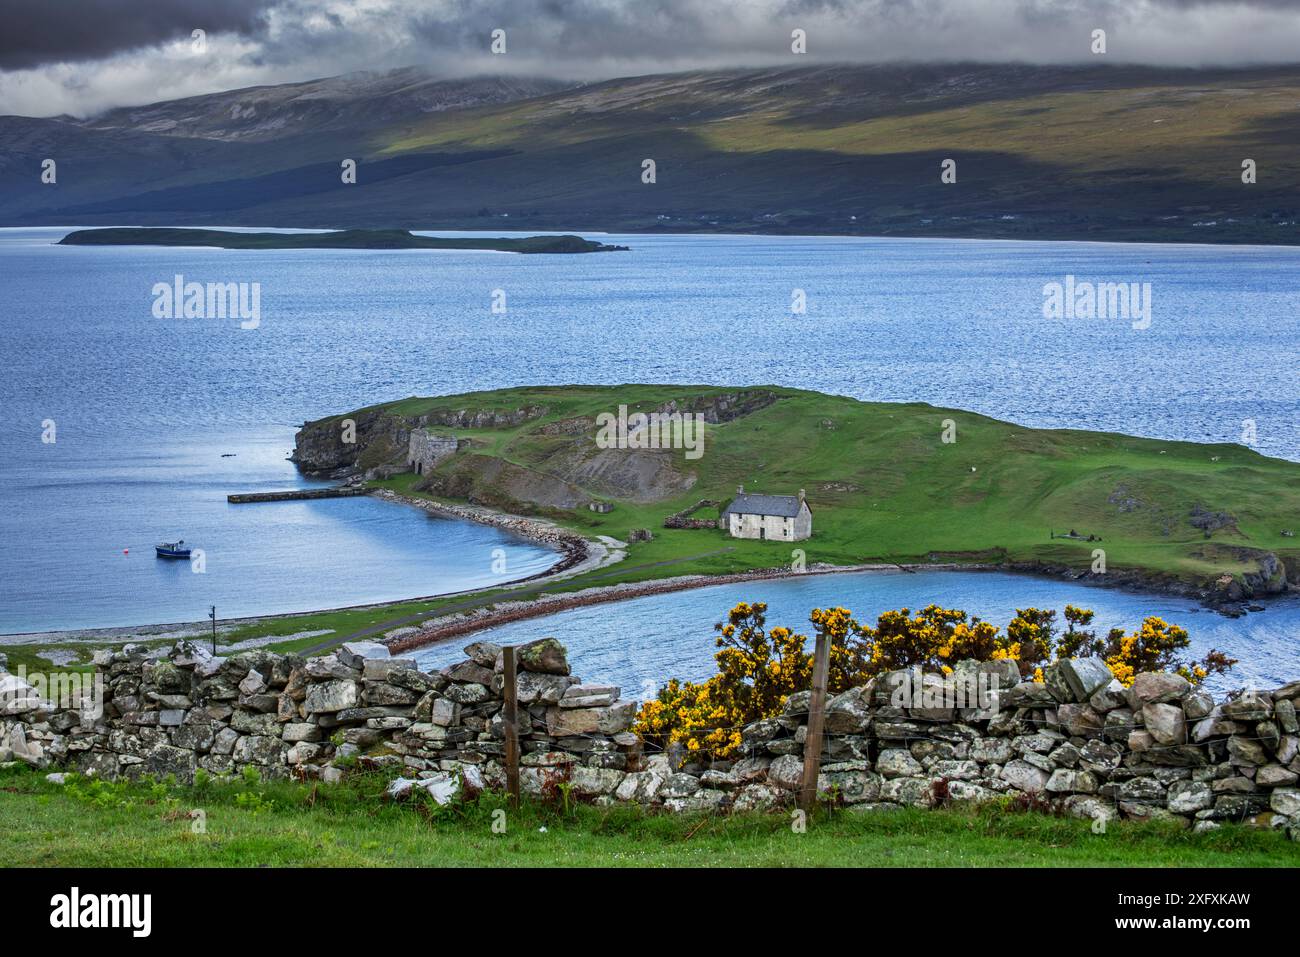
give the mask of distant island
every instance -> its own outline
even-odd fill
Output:
[[[231,249],[446,249],[479,250],[543,254],[567,254],[615,251],[626,251],[628,247],[590,241],[574,235],[534,236],[523,238],[457,238],[420,236],[401,229],[354,229],[317,233],[235,232],[212,229],[159,227],[155,228],[97,228],[74,231],[60,240],[59,245],[97,245],[204,246]]]

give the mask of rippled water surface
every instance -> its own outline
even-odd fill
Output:
[[[932,603],[963,609],[1004,628],[1019,607],[1053,608],[1060,614],[1068,602],[1095,610],[1094,630],[1103,635],[1113,627],[1135,628],[1147,615],[1157,615],[1188,630],[1196,658],[1215,647],[1241,660],[1237,668],[1216,684],[1238,687],[1252,680],[1266,688],[1300,677],[1300,599],[1272,602],[1266,611],[1231,620],[1186,600],[1012,574],[937,570],[916,572],[872,572],[806,576],[773,581],[723,585],[573,609],[545,617],[508,624],[413,653],[423,668],[439,668],[463,658],[462,647],[475,638],[511,645],[553,635],[567,645],[573,672],[588,682],[610,682],[623,688],[626,697],[641,696],[669,677],[698,681],[716,672],[713,624],[722,620],[737,601],[766,601],[768,626],[785,625],[810,636],[809,613],[814,608],[841,605],[852,610],[859,621],[871,624],[884,611],[905,607],[916,610]]]
[[[614,236],[632,252],[581,256],[530,256],[466,252],[55,247],[62,229],[0,229],[0,408],[0,457],[0,631],[201,619],[213,602],[225,616],[335,606],[472,587],[491,579],[491,551],[506,546],[510,579],[546,566],[551,554],[486,529],[430,520],[416,511],[362,499],[233,508],[223,498],[230,491],[294,486],[300,481],[284,457],[302,420],[399,397],[541,383],[642,381],[782,384],[881,400],[920,400],[970,409],[1032,425],[1103,429],[1202,441],[1237,441],[1250,418],[1265,453],[1300,460],[1298,295],[1300,249],[780,237]],[[1153,324],[1143,331],[1119,320],[1044,321],[1043,285],[1071,274],[1096,280],[1152,282]],[[224,320],[163,320],[152,317],[152,287],[178,274],[197,281],[260,282],[262,318],[255,331]],[[206,576],[154,560],[152,542],[180,536],[207,549]],[[808,313],[790,315],[793,289],[807,293]],[[508,312],[491,313],[492,292],[506,292]],[[57,444],[40,442],[45,420],[57,423]]]

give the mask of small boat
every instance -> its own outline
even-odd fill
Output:
[[[184,540],[170,543],[160,543],[155,546],[157,557],[164,558],[187,559],[191,557],[191,548],[185,545]]]

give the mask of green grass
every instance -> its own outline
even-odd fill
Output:
[[[1300,511],[1300,464],[1268,458],[1240,445],[1176,442],[1071,430],[1035,430],[972,413],[920,404],[869,403],[800,390],[766,387],[781,397],[775,404],[731,422],[708,427],[703,458],[693,462],[674,452],[664,470],[696,478],[690,489],[655,502],[634,502],[595,485],[583,486],[592,496],[618,500],[612,513],[539,511],[583,533],[624,537],[635,527],[654,529],[656,540],[631,548],[629,566],[731,548],[731,552],[688,570],[731,571],[790,564],[790,546],[730,539],[720,532],[661,529],[663,518],[703,498],[729,501],[740,483],[749,491],[790,494],[804,487],[814,512],[814,538],[800,544],[809,563],[926,562],[933,553],[956,560],[1040,561],[1087,569],[1099,544],[1048,537],[1072,528],[1101,537],[1109,568],[1198,582],[1223,573],[1239,574],[1254,564],[1241,548],[1273,551],[1285,559],[1300,560],[1300,547],[1281,533]],[[470,481],[476,500],[518,507],[510,492],[472,474],[484,459],[501,459],[528,473],[581,484],[584,480],[572,457],[573,436],[542,435],[541,427],[557,420],[611,411],[621,403],[648,411],[667,399],[721,393],[727,389],[680,386],[526,388],[431,399],[409,399],[383,407],[403,418],[457,408],[504,409],[539,403],[548,414],[511,429],[451,432],[475,442],[474,457],[454,456],[437,471]],[[1236,527],[1216,531],[1210,539],[1189,520],[1196,507],[1233,514]],[[418,484],[412,475],[378,484],[409,494]],[[956,442],[940,441],[946,419],[956,424]],[[588,455],[595,452],[590,433],[583,439]]]
[[[0,653],[8,659],[5,668],[12,673],[17,673],[20,668],[25,668],[27,672],[51,673],[58,672],[89,672],[94,670],[89,660],[94,650],[88,646],[79,646],[74,649],[78,656],[76,660],[56,667],[41,651],[48,650],[48,646],[35,645],[0,646]]]
[[[188,866],[900,866],[1121,866],[1144,867],[1184,866],[1293,867],[1300,865],[1300,846],[1280,834],[1233,825],[1203,835],[1168,825],[1114,822],[1104,834],[1092,834],[1090,822],[1015,811],[1008,806],[859,813],[818,811],[803,834],[793,832],[788,812],[727,816],[669,815],[628,807],[556,806],[533,802],[506,812],[506,833],[493,833],[493,812],[507,807],[499,795],[486,795],[464,808],[440,809],[430,804],[388,804],[379,799],[385,777],[365,774],[340,786],[242,780],[187,788],[165,783],[94,782],[80,779],[62,787],[25,768],[0,769],[0,860],[7,866],[183,867]],[[190,811],[204,812],[206,833],[194,834]]]

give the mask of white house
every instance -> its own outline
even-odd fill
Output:
[[[805,492],[801,489],[797,496],[749,494],[740,485],[736,496],[721,514],[723,526],[732,537],[763,540],[796,541],[810,538],[812,531],[812,512],[805,499]]]

